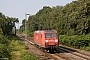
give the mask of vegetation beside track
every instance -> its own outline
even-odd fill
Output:
[[[9,57],[10,55],[9,42],[7,37],[0,35],[0,60],[2,59],[6,59],[4,58],[9,59],[11,58]]]
[[[7,36],[9,37],[1,36],[0,34],[0,58],[5,59],[3,58],[8,58],[10,60],[38,60],[37,56],[36,58],[35,55],[32,54],[27,51],[27,48],[21,40],[16,36]]]
[[[72,36],[60,35],[59,38],[60,44],[66,45],[72,47],[81,49],[90,51],[90,34],[86,34],[88,35],[76,35]]]

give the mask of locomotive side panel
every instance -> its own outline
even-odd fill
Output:
[[[45,47],[45,44],[42,31],[38,32],[40,33],[36,32],[34,34],[34,43],[40,46],[41,47]]]

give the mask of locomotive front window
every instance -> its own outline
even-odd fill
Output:
[[[52,33],[51,36],[52,38],[56,38],[57,37],[56,33]]]
[[[57,34],[55,33],[46,33],[45,36],[45,38],[57,38]]]
[[[50,33],[46,33],[45,36],[45,38],[51,38],[51,34]]]

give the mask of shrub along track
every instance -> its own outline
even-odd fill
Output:
[[[64,60],[66,59],[67,60],[90,60],[90,53],[89,55],[90,51],[87,55],[87,52],[83,51],[85,52],[81,52],[79,49],[79,51],[72,48],[70,48],[66,46],[60,45],[58,49],[58,53],[52,54],[43,52],[46,54],[47,57],[47,54],[49,58],[48,59],[50,58],[50,60],[52,56],[53,58],[52,59],[58,60],[59,59],[60,60],[64,58]],[[33,38],[28,36],[25,36],[27,37],[23,39],[25,40],[26,39],[30,44],[35,44],[33,42]],[[21,35],[24,37],[25,35]],[[39,50],[42,52],[40,49]],[[31,41],[31,42],[30,43],[30,41]],[[62,58],[61,59],[61,57],[62,57]]]
[[[30,52],[34,54],[39,58],[41,59],[39,60],[67,60],[63,58],[60,56],[60,55],[52,53],[48,53],[34,45],[33,41],[32,43],[33,39],[34,38],[28,37],[23,36],[25,35],[18,35],[20,38],[21,39],[24,41],[25,45],[27,45],[29,49]]]

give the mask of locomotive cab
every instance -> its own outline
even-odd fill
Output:
[[[48,31],[50,32],[46,32],[45,35],[45,44],[47,51],[49,49],[50,50],[54,50],[58,48],[58,43],[59,45],[58,41],[59,43],[58,39],[58,35],[56,31]]]

